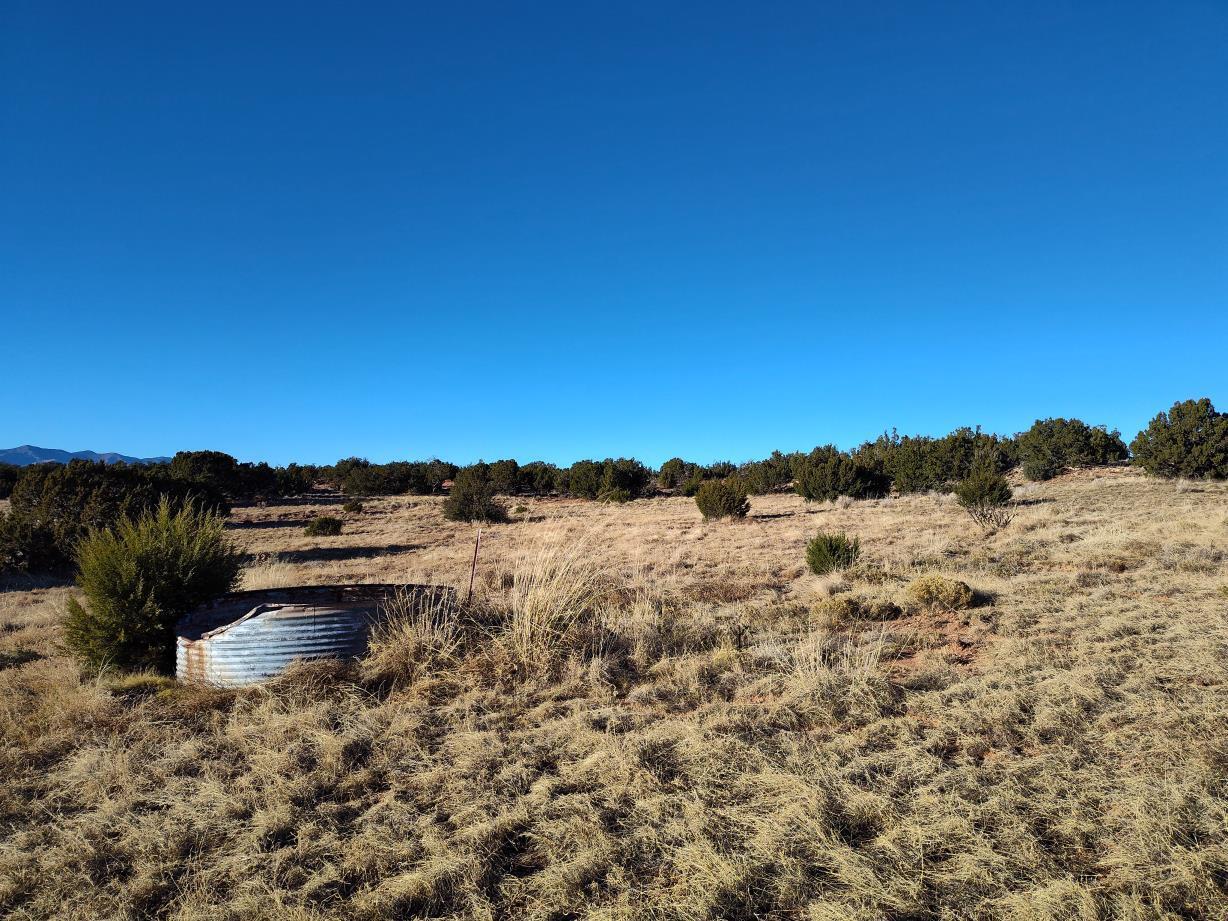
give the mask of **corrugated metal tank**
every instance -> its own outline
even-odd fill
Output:
[[[280,674],[295,659],[360,656],[366,650],[370,628],[381,616],[389,599],[402,594],[414,606],[455,602],[454,590],[442,587],[417,585],[354,585],[297,587],[231,593],[198,609],[180,621],[177,628],[176,670],[178,679],[231,687],[259,682]]]

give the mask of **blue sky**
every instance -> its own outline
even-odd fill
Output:
[[[1228,8],[1223,3],[371,4],[98,4],[13,0],[0,13],[0,302],[4,376],[0,441],[148,455],[211,447],[251,460],[332,462],[336,457],[570,460],[611,455],[738,460],[832,441],[847,448],[882,431],[941,433],[963,423],[1011,433],[1046,415],[1076,416],[1133,433],[1173,400],[1206,395],[1228,409]]]

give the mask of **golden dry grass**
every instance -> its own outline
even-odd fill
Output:
[[[464,611],[404,611],[359,666],[311,663],[266,686],[234,692],[185,687],[151,676],[83,676],[58,646],[67,588],[18,586],[0,594],[0,914],[18,918],[406,918],[1213,919],[1228,915],[1228,485],[1148,480],[1130,470],[1079,473],[1028,488],[1013,524],[988,537],[944,496],[807,506],[791,495],[754,499],[749,521],[705,524],[690,500],[650,500],[621,505],[527,500],[527,512],[484,531],[478,603]],[[256,561],[248,582],[438,581],[466,588],[474,529],[444,521],[436,499],[370,500],[339,537],[310,540],[297,522],[327,509],[301,505],[237,510],[233,534]],[[860,536],[863,556],[849,571],[820,579],[803,571],[804,542],[821,527]],[[965,582],[975,591],[970,607],[918,602],[907,586],[930,574]]]

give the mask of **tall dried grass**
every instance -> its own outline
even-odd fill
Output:
[[[419,676],[453,666],[458,662],[467,640],[466,631],[457,599],[440,594],[424,598],[411,590],[402,589],[386,601],[370,637],[368,653],[363,662],[363,670],[368,679],[378,683],[409,683]]]
[[[593,561],[588,534],[578,539],[558,528],[544,533],[519,553],[513,566],[511,586],[504,602],[503,642],[523,666],[530,668],[556,660],[558,656],[574,649],[594,623],[603,584],[603,572]]]
[[[241,570],[239,588],[243,590],[276,589],[304,584],[302,571],[300,567],[290,562],[282,560],[275,556],[265,554],[246,564]]]

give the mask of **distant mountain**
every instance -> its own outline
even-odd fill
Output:
[[[70,452],[59,449],[50,449],[27,445],[23,445],[9,449],[0,449],[0,464],[7,464],[21,466],[50,462],[57,463],[65,463],[73,459],[79,459],[109,463],[124,462],[130,464],[147,464],[169,462],[171,457],[138,458],[112,452],[100,453],[92,451],[84,451]]]

